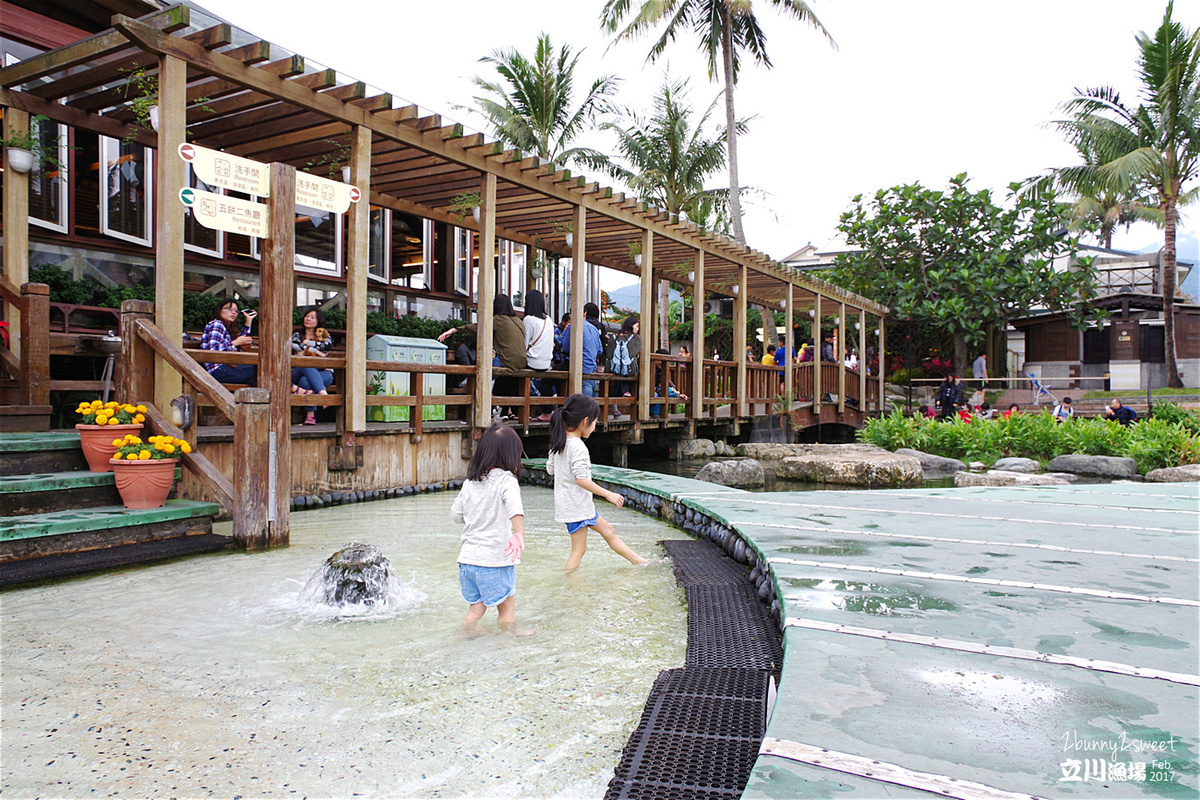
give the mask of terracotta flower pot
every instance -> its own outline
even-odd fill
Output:
[[[141,424],[96,425],[83,423],[74,425],[80,435],[82,449],[91,471],[96,472],[111,472],[110,460],[117,449],[112,443],[115,439],[122,439],[129,434],[137,435],[143,429]]]
[[[110,460],[114,474],[116,486],[125,507],[129,509],[145,509],[163,507],[174,482],[176,469],[180,460],[173,458],[155,459],[132,461],[114,458]]]

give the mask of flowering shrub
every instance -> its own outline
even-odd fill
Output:
[[[113,444],[117,449],[113,458],[121,460],[144,460],[177,459],[183,454],[192,452],[192,448],[186,441],[169,436],[150,436],[145,442],[137,436],[130,434],[121,439],[114,439]]]
[[[107,425],[130,424],[140,424],[144,422],[147,409],[144,405],[119,404],[113,401],[103,404],[98,400],[83,402],[77,407],[76,412],[81,415],[83,424]]]

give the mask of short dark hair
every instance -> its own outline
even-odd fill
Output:
[[[585,317],[592,317],[599,318],[600,310],[598,306],[595,303],[589,302],[584,305],[584,313]]]
[[[301,316],[301,323],[303,326],[303,317],[307,316],[308,313],[315,312],[316,316],[316,327],[325,327],[325,316],[322,310],[318,307],[314,305],[306,309]]]
[[[1069,397],[1064,397],[1062,402],[1068,404],[1072,403],[1072,399],[1068,396]]]
[[[510,472],[516,477],[520,478],[521,461],[523,450],[522,442],[515,430],[500,424],[494,424],[485,430],[476,446],[468,466],[467,473],[468,480],[483,481],[493,468],[497,468]]]

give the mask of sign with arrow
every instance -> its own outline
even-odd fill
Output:
[[[296,172],[296,205],[308,208],[340,214],[347,211],[351,203],[358,203],[361,193],[357,186],[339,182],[300,171]]]
[[[206,228],[262,238],[266,238],[269,230],[269,207],[265,204],[247,201],[189,187],[180,190],[179,197],[184,206],[192,210],[196,220]]]
[[[270,190],[270,170],[269,165],[231,154],[189,143],[181,143],[178,148],[179,155],[186,162],[192,165],[197,177],[207,185],[261,197],[268,197]]]

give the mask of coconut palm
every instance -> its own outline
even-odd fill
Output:
[[[770,69],[772,65],[766,50],[766,37],[752,9],[752,0],[638,0],[640,6],[630,22],[621,27],[631,11],[634,0],[606,0],[601,17],[603,27],[617,34],[616,41],[641,35],[665,21],[661,35],[651,48],[648,60],[656,60],[680,33],[690,28],[696,34],[700,48],[707,58],[709,78],[716,78],[719,63],[724,86],[727,137],[726,141],[729,176],[729,214],[734,237],[739,244],[745,244],[741,207],[742,192],[737,159],[737,120],[734,104],[734,90],[743,54],[747,53],[759,64]],[[768,0],[771,6],[817,29],[836,47],[831,36],[804,0]],[[775,347],[775,326],[764,323],[764,334],[768,347]],[[772,320],[771,312],[764,307],[761,311],[764,321]]]
[[[548,35],[542,32],[538,37],[532,61],[513,48],[497,50],[479,60],[493,66],[503,80],[489,80],[477,75],[472,82],[484,92],[474,98],[479,110],[488,120],[496,137],[509,146],[560,164],[580,161],[581,157],[599,155],[595,150],[572,146],[572,142],[587,128],[612,110],[608,98],[616,92],[619,80],[611,76],[602,76],[593,80],[579,104],[573,104],[576,65],[580,56],[565,45],[556,52]]]
[[[1096,184],[1120,193],[1146,193],[1153,197],[1162,214],[1164,231],[1163,266],[1163,307],[1168,386],[1182,387],[1176,360],[1174,306],[1177,285],[1176,236],[1179,203],[1187,198],[1188,186],[1200,173],[1200,31],[1189,33],[1172,19],[1173,3],[1168,3],[1163,21],[1152,37],[1143,32],[1136,37],[1139,48],[1138,68],[1143,103],[1134,110],[1126,106],[1111,86],[1081,91],[1063,107],[1071,116],[1055,123],[1074,142],[1080,143],[1096,154],[1097,166],[1074,169]]]

